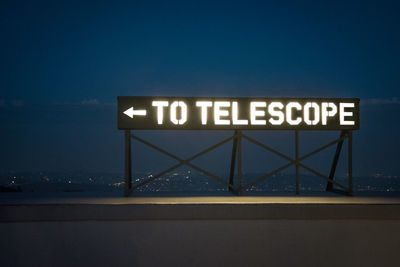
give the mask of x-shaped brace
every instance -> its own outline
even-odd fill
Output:
[[[228,182],[222,178],[195,165],[190,162],[204,154],[230,141],[233,137],[233,136],[225,139],[222,141],[186,159],[182,159],[179,157],[141,138],[135,135],[131,134],[131,137],[136,140],[172,158],[178,161],[178,164],[174,165],[167,169],[145,180],[140,183],[133,186],[132,189],[136,189],[164,175],[181,166],[186,165],[210,177],[223,184],[224,184],[230,188],[235,191],[236,187]]]
[[[295,160],[288,156],[238,131],[234,136],[229,137],[210,147],[186,159],[183,159],[135,135],[130,134],[130,137],[162,153],[178,161],[179,163],[174,165],[143,181],[133,186],[132,191],[157,179],[179,167],[186,165],[206,175],[227,186],[233,191],[240,192],[249,188],[280,172],[293,165],[298,165],[312,173],[341,188],[346,191],[346,187],[330,178],[307,166],[300,162],[307,158],[335,144],[343,141],[348,136],[343,135],[339,138]],[[271,172],[266,174],[243,186],[238,188],[224,179],[191,163],[195,159],[211,151],[235,138],[242,138],[242,137],[255,144],[279,156],[284,158],[290,162],[278,168]]]
[[[345,139],[347,135],[343,135],[339,138],[311,152],[301,157],[296,160],[258,141],[241,133],[240,132],[241,137],[242,137],[253,143],[262,147],[265,149],[270,151],[279,156],[284,158],[290,162],[278,168],[273,171],[258,178],[246,185],[238,190],[245,190],[255,185],[293,165],[297,165],[322,178],[346,191],[348,189],[344,186],[342,184],[338,183],[327,176],[322,174],[315,170],[305,165],[300,162],[311,156]]]

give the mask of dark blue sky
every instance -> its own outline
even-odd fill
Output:
[[[397,1],[182,1],[138,1],[128,4],[94,1],[26,1],[11,1],[1,8],[1,32],[2,76],[1,82],[3,98],[17,98],[28,102],[47,101],[80,101],[94,98],[104,101],[114,101],[116,95],[182,94],[189,95],[273,95],[379,97],[396,97],[400,78],[397,74],[400,42],[400,7]]]
[[[378,171],[399,172],[397,151],[400,147],[397,136],[400,111],[399,89],[400,5],[397,1],[135,1],[125,3],[94,1],[2,1],[0,11],[0,109],[2,144],[0,170],[39,169],[91,169],[120,170],[122,166],[122,134],[116,130],[115,105],[117,95],[254,96],[266,97],[274,96],[358,97],[362,99],[362,128],[359,132],[359,168],[367,168],[366,174]],[[375,157],[366,157],[370,142],[374,144]],[[392,159],[382,159],[383,155],[390,155]],[[374,137],[381,137],[378,144]],[[109,153],[119,156],[110,158]],[[381,132],[375,131],[378,124]]]

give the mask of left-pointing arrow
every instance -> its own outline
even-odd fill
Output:
[[[131,118],[133,118],[133,116],[146,116],[147,112],[146,110],[134,110],[134,108],[132,107],[123,112],[125,114]]]

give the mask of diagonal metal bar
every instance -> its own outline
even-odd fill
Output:
[[[207,171],[197,166],[187,162],[187,160],[183,160],[177,164],[163,171],[152,177],[145,180],[138,184],[133,186],[133,189],[136,189],[150,182],[155,180],[179,167],[183,165],[187,165],[194,169],[199,171],[200,172],[204,173],[204,174],[213,178],[217,181],[221,183],[226,185],[233,190],[237,190],[236,189],[233,185],[231,185],[222,178]]]
[[[207,175],[213,178],[219,182],[224,184],[228,186],[233,190],[235,191],[236,189],[237,188],[232,185],[231,185],[223,179],[222,178],[194,165],[187,162],[185,161],[187,160],[182,160],[181,162],[153,176],[138,184],[133,186],[132,190],[134,190],[151,182],[170,172],[179,167],[183,165],[187,165],[194,169]]]
[[[251,142],[252,142],[286,159],[290,161],[295,161],[295,160],[288,156],[264,144],[246,135],[242,134],[243,137]],[[303,156],[298,159],[298,161],[301,161],[325,149],[337,143],[346,138],[346,136],[344,136],[339,138],[338,138],[327,144]]]
[[[147,141],[135,135],[131,134],[131,137],[151,147],[156,150],[173,158],[179,161],[185,161],[180,158],[169,152],[159,147],[154,145]],[[224,144],[228,142],[235,137],[233,136],[231,136],[208,148],[194,155],[186,160],[187,161],[191,161],[200,156]]]
[[[207,175],[213,178],[219,182],[224,184],[235,190],[235,187],[220,177],[209,172],[189,162],[200,156],[226,143],[231,140],[233,136],[226,139],[200,152],[185,160],[178,157],[169,152],[154,145],[145,140],[138,137],[132,134],[131,137],[158,151],[171,157],[180,162],[177,164],[165,170],[133,187],[135,189],[148,183],[173,170],[183,165],[187,165],[194,169]]]
[[[244,134],[241,134],[243,138],[244,138],[251,142],[264,148],[265,149],[270,151],[290,161],[294,160],[293,159],[282,153],[260,142]]]
[[[157,174],[156,175],[149,178],[145,180],[140,183],[133,186],[132,189],[133,190],[134,190],[151,182],[166,174],[183,165],[182,163],[179,163]]]
[[[232,150],[231,159],[230,174],[229,179],[229,183],[233,185],[234,183],[235,166],[236,160],[237,149],[238,139],[238,130],[235,130],[234,134]]]
[[[312,173],[318,176],[339,187],[346,191],[349,189],[339,183],[331,179],[327,176],[322,174],[307,166],[299,162],[298,165]]]
[[[321,147],[320,148],[313,151],[303,156],[298,159],[299,162],[302,161],[307,158],[327,148],[345,139],[346,137],[347,136],[343,136]]]
[[[258,178],[252,182],[243,187],[243,190],[245,190],[252,186],[253,186],[274,175],[291,166],[292,165],[296,164],[296,161],[293,161],[280,167],[269,173]],[[321,177],[335,185],[345,190],[347,190],[347,188],[326,176],[303,164],[299,162],[297,164],[307,170],[316,175]]]
[[[307,154],[300,158],[296,161],[282,153],[263,144],[256,140],[245,135],[240,132],[240,136],[242,136],[248,140],[290,161],[288,164],[284,165],[277,169],[263,176],[258,178],[254,181],[242,187],[241,189],[244,190],[264,180],[285,169],[294,164],[298,165],[311,172],[318,176],[319,176],[345,190],[349,190],[347,188],[326,176],[299,162],[335,144],[346,138],[346,136],[337,139]],[[132,189],[135,189],[144,185],[175,169],[183,165],[187,165],[196,170],[205,174],[226,185],[234,190],[237,190],[234,186],[220,177],[209,172],[189,162],[208,152],[229,141],[235,137],[235,136],[230,137],[200,152],[185,160],[182,159],[140,138],[132,134],[131,137],[175,159],[181,163],[179,163],[165,170],[133,187]]]
[[[344,141],[343,139],[342,141],[338,142],[333,160],[330,171],[329,176],[329,178],[333,180],[335,175],[336,168],[338,163],[342,148]],[[326,187],[326,191],[329,191],[333,189],[333,184],[328,182]],[[341,131],[341,135],[339,136],[343,136],[346,135],[346,131]]]
[[[132,187],[132,173],[131,154],[131,147],[130,130],[126,130],[125,133],[125,193],[124,191],[125,196],[128,196]]]
[[[352,131],[348,131],[348,169],[348,191],[349,195],[352,195],[353,193],[353,183],[352,158]]]
[[[154,180],[167,173],[183,165],[187,165],[213,178],[219,182],[225,184],[234,190],[236,189],[222,178],[207,171],[188,162],[206,153],[227,142],[234,137],[232,137],[228,138],[205,150],[200,152],[197,154],[186,160],[184,160],[158,147],[136,136],[131,135],[133,138],[169,156],[175,159],[181,163],[175,165],[168,169],[148,179],[137,186],[133,187],[136,188]]]
[[[238,162],[237,169],[238,175],[237,179],[238,183],[237,188],[238,186],[238,194],[241,195],[242,195],[242,158],[242,142],[241,131],[238,131]]]
[[[256,179],[252,182],[251,182],[246,185],[242,187],[242,190],[245,190],[252,186],[253,186],[274,175],[275,174],[282,171],[283,170],[291,166],[291,165],[295,164],[295,162],[291,162],[291,163],[286,164],[271,172]]]
[[[286,164],[271,172],[265,175],[258,178],[252,182],[243,187],[244,190],[259,183],[277,173],[295,164],[301,166],[306,169],[321,177],[326,179],[330,182],[342,188],[347,189],[340,184],[325,176],[299,162],[331,146],[345,139],[346,136],[341,137],[315,150],[297,159],[297,161],[286,155],[260,142],[252,138],[242,134],[243,137],[248,140],[274,153],[290,161],[290,163]]]
[[[295,130],[295,159],[298,163],[299,153],[299,130]],[[299,170],[299,166],[300,165],[296,164],[295,168],[296,176],[296,180],[295,178],[296,184],[296,194],[298,195],[300,193]]]
[[[234,191],[235,191],[238,189],[233,185],[226,181],[222,178],[203,169],[193,164],[189,163],[184,163],[187,165],[196,170],[205,174],[210,177],[214,178],[217,181],[227,186]]]
[[[351,196],[351,194],[347,191],[346,191],[339,189],[333,188],[330,190],[329,191],[333,193],[340,194],[347,196]]]
[[[295,160],[288,156],[264,144],[254,139],[243,134],[242,135],[243,137],[251,142],[252,142],[276,154],[288,160],[293,162]],[[299,158],[298,159],[299,162],[323,150],[345,139],[346,137],[347,136],[343,136],[315,150]]]

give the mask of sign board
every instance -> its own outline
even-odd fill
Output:
[[[359,129],[359,98],[253,98],[195,97],[158,97],[136,96],[119,96],[118,101],[118,128],[122,130],[132,130],[136,129],[149,130],[161,129],[184,130],[355,130]]]

